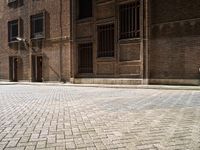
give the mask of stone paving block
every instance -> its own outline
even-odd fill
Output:
[[[87,150],[97,150],[96,147],[88,147]]]
[[[0,150],[3,150],[6,146],[8,142],[0,142]]]
[[[71,136],[72,135],[72,131],[70,130],[68,130],[64,132],[65,136]]]
[[[12,148],[6,148],[3,150],[25,150],[25,147],[14,147]]]
[[[19,141],[20,138],[4,138],[0,141]]]
[[[18,142],[18,140],[12,140],[14,141],[9,141],[9,142],[6,147],[16,147]]]
[[[40,150],[56,150],[56,148],[54,147],[50,147],[52,148],[47,148],[37,149]]]
[[[100,150],[105,150],[106,148],[106,146],[102,143],[94,143],[97,149]]]
[[[28,146],[24,149],[27,150],[35,150],[35,146]]]
[[[35,139],[39,138],[39,134],[32,134],[30,138],[31,141],[31,139]]]
[[[66,150],[65,147],[56,147],[56,150]]]
[[[37,145],[36,148],[39,149],[47,147],[46,146],[46,141],[40,141],[36,143],[38,144]]]
[[[23,136],[20,140],[19,142],[21,143],[28,142],[30,138],[30,136]]]
[[[65,137],[64,132],[63,134],[61,133],[62,134],[57,134],[56,137],[57,140],[62,139],[66,138]]]
[[[67,142],[66,145],[67,150],[68,149],[72,149],[76,148],[76,146],[74,142]]]
[[[36,146],[37,144],[37,142],[28,142],[24,143],[26,142],[22,143],[19,142],[17,145],[18,146]]]
[[[53,137],[49,137],[47,140],[47,143],[50,144],[57,142],[56,141],[56,139],[54,135]]]

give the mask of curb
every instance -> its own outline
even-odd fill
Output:
[[[119,85],[101,84],[81,84],[63,83],[58,82],[54,83],[41,83],[23,82],[0,82],[0,85],[25,85],[42,86],[57,86],[80,87],[88,87],[105,88],[118,88],[135,89],[149,89],[166,90],[200,90],[200,86],[186,86],[168,85]]]

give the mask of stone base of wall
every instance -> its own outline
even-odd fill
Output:
[[[10,80],[6,79],[0,79],[0,82],[10,82]]]
[[[150,79],[149,82],[149,84],[158,84],[163,85],[161,84],[168,85],[200,85],[200,79]]]
[[[123,78],[71,78],[70,81],[71,83],[78,84],[108,84],[123,85],[139,85],[144,84],[143,79],[139,79]]]

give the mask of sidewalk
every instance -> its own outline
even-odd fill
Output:
[[[145,150],[149,149],[158,150],[170,149],[173,150],[177,149],[184,150],[199,150],[200,145],[199,141],[200,137],[200,103],[199,99],[200,95],[200,91],[194,91],[190,90],[186,91],[178,90],[148,90],[128,88],[107,88],[85,87],[77,87],[83,85],[78,85],[68,86],[72,84],[40,83],[34,83],[31,85],[20,85],[0,85],[0,150],[87,150],[95,150],[99,149],[110,150]],[[57,86],[44,86],[46,85],[59,85]]]
[[[67,82],[69,83],[55,82],[44,82],[40,83],[34,82],[14,82],[0,81],[0,85],[27,85],[44,86],[65,86],[82,87],[90,87],[107,88],[121,88],[144,89],[152,89],[169,90],[200,90],[200,86],[195,86],[173,85],[120,85],[102,84],[74,84]]]

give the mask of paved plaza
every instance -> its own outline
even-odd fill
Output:
[[[76,150],[131,150],[200,150],[200,91],[196,90],[167,90],[145,89],[86,87],[60,86],[26,85],[0,85],[0,150],[33,150],[37,149],[44,150]]]

